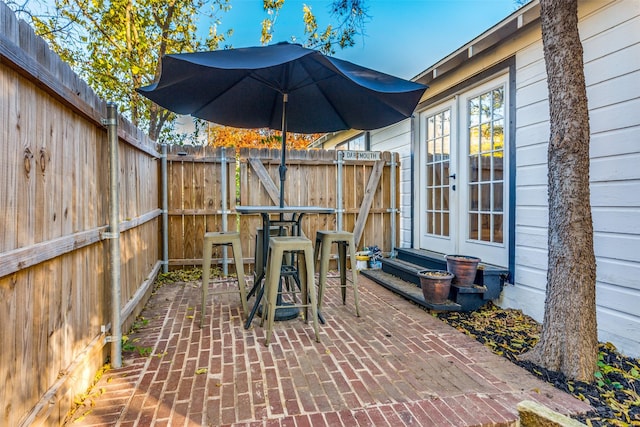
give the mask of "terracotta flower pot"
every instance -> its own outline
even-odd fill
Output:
[[[464,286],[468,287],[473,286],[474,283],[478,265],[481,260],[477,257],[462,255],[446,255],[445,257],[447,264],[447,270],[455,275],[452,283],[460,286]]]
[[[450,290],[451,282],[454,277],[454,275],[447,271],[441,270],[425,270],[418,273],[420,280],[422,290],[425,301],[435,304],[442,304],[446,302],[448,298]]]

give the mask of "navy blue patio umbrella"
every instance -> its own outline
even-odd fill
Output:
[[[381,128],[410,117],[427,87],[423,85],[353,64],[298,45],[284,42],[267,46],[166,55],[162,57],[161,73],[158,82],[136,89],[143,95],[162,107],[179,114],[190,115],[215,123],[240,128],[268,128],[282,131],[282,149],[280,171],[280,207],[284,206],[284,183],[286,176],[286,132],[307,133],[329,132],[349,129],[368,130]]]

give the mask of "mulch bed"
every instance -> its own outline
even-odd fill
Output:
[[[518,356],[532,348],[538,341],[542,326],[530,317],[523,314],[520,310],[502,309],[491,303],[476,311],[464,313],[458,312],[432,313],[438,318],[474,338],[488,347],[495,353],[504,357],[559,389],[571,394],[584,401],[588,401],[596,410],[574,418],[589,426],[640,426],[640,359],[629,358],[619,354],[611,343],[600,343],[598,367],[595,380],[589,383],[569,380],[561,373],[550,371],[529,362],[518,361]]]

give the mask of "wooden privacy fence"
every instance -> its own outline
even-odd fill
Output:
[[[59,425],[73,403],[74,396],[85,392],[108,354],[107,338],[110,334],[111,308],[109,249],[114,241],[109,234],[109,154],[106,131],[102,123],[107,107],[32,31],[26,23],[17,21],[5,3],[0,4],[0,202],[0,426]],[[159,260],[160,214],[158,199],[160,155],[145,135],[120,118],[118,149],[119,154],[121,282],[120,310],[124,328],[128,326],[142,308],[161,264]]]
[[[241,149],[237,153],[232,149],[185,146],[170,148],[167,158],[168,164],[169,266],[200,265],[202,257],[203,235],[205,231],[236,230],[241,231],[245,264],[253,263],[256,228],[261,226],[260,216],[239,215],[235,211],[235,205],[279,205],[279,181],[280,149]],[[332,150],[289,150],[286,157],[285,204],[290,205],[331,207],[337,210],[335,214],[307,215],[303,221],[303,232],[312,239],[318,229],[340,229],[355,232],[358,249],[375,244],[384,252],[391,253],[397,244],[395,225],[399,215],[395,202],[398,198],[398,153],[375,153],[344,152]],[[217,261],[221,262],[222,252],[218,250]]]

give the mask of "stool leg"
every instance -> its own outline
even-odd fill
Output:
[[[264,266],[263,265],[263,257],[265,248],[263,246],[263,239],[262,230],[258,230],[256,234],[255,242],[254,271],[254,277],[256,280],[262,274]]]
[[[306,324],[308,324],[309,317],[308,316],[308,312],[309,296],[308,294],[310,289],[307,276],[307,265],[308,259],[305,255],[304,251],[297,254],[297,263],[296,268],[298,272],[298,282],[300,288],[301,302],[302,307],[303,311],[302,313]]]
[[[342,297],[343,305],[346,305],[346,247],[347,243],[343,241],[338,241],[340,242],[336,242],[338,247],[340,270],[340,280]]]
[[[272,334],[276,308],[276,303],[280,278],[280,273],[282,265],[283,251],[279,249],[274,250],[270,248],[267,270],[266,292],[267,296],[265,303],[263,306],[263,322],[266,315],[267,327],[265,342],[265,346],[269,345]]]
[[[314,249],[314,256],[313,260],[314,262],[314,266],[319,266],[318,265],[318,256],[320,253],[320,249],[322,244],[322,240],[321,238],[317,236],[316,239]],[[319,267],[317,267],[317,268],[319,272]]]
[[[263,282],[261,290],[263,295],[262,298],[262,313],[260,323],[260,327],[264,327],[265,319],[267,317],[268,299],[269,297],[267,284],[270,283],[271,277],[271,273],[270,269],[267,269]],[[272,253],[272,248],[268,246],[267,251],[267,258],[266,262],[268,266],[271,261]],[[256,300],[256,304],[258,304],[258,300]]]
[[[324,289],[326,285],[329,262],[331,250],[331,244],[326,241],[321,241],[320,260],[319,280],[318,291],[318,309],[321,310],[322,308]]]
[[[204,324],[204,320],[206,313],[206,306],[207,294],[210,276],[210,272],[212,253],[212,244],[209,240],[205,238],[204,242],[203,255],[203,260],[202,289],[202,297],[201,312],[200,327],[202,328]]]
[[[242,255],[241,244],[239,240],[234,240],[232,243],[232,247],[234,258],[235,265],[242,308],[243,318],[246,319],[248,314],[246,292],[246,282],[244,272],[243,258]]]
[[[354,293],[354,302],[356,310],[356,316],[360,318],[359,303],[359,298],[357,280],[356,258],[355,251],[355,246],[353,241],[350,241],[348,245],[349,247],[350,260],[351,264],[352,280],[352,285]]]
[[[308,303],[311,307],[311,316],[312,316],[316,342],[320,342],[319,336],[318,317],[318,309],[316,297],[314,264],[313,259],[313,249],[310,244],[305,248],[304,253],[306,272],[306,282],[305,287],[307,295],[303,296],[305,303]]]
[[[314,266],[316,269],[316,271],[320,272],[320,262],[319,258],[320,252],[322,245],[322,241],[321,237],[317,234],[314,247],[314,254],[313,258]],[[320,273],[319,276],[319,284],[322,283],[322,277]],[[318,301],[321,301],[321,296],[318,296]]]

